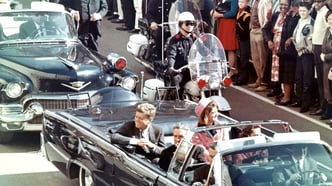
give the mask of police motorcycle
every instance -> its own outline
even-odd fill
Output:
[[[168,23],[171,34],[174,35],[179,32],[178,23],[178,18],[181,13],[187,11],[191,12],[194,16],[195,20],[198,22],[195,31],[197,38],[190,50],[188,60],[189,64],[177,70],[179,73],[187,68],[190,72],[191,80],[184,85],[184,90],[183,97],[179,97],[178,92],[179,86],[177,81],[175,86],[171,86],[170,83],[166,67],[166,61],[162,61],[160,65],[152,64],[152,69],[157,74],[155,78],[144,81],[144,72],[142,72],[141,81],[141,99],[150,101],[164,99],[183,99],[195,102],[199,102],[200,99],[204,97],[209,97],[217,102],[222,113],[228,114],[231,109],[230,105],[227,100],[223,97],[222,92],[223,89],[231,84],[231,79],[227,76],[228,72],[228,66],[224,49],[219,39],[212,34],[206,33],[200,33],[201,28],[200,27],[202,20],[199,7],[197,5],[193,0],[177,0],[172,5],[169,16],[169,21]],[[144,53],[144,45],[141,45],[138,50],[138,53]]]
[[[162,78],[163,72],[165,68],[164,61],[163,62],[164,56],[164,52],[158,54],[158,50],[164,51],[167,46],[165,40],[170,37],[169,23],[168,21],[158,24],[158,29],[154,30],[150,28],[150,24],[147,18],[139,18],[139,25],[140,33],[131,35],[127,44],[127,51],[135,56],[135,61],[139,63],[145,67],[146,71],[155,75],[158,77]],[[175,0],[161,0],[160,7],[156,1],[158,9],[153,12],[154,13],[158,12],[161,13],[161,20],[168,20],[169,10]],[[157,37],[161,37],[161,44],[156,43],[160,41],[158,41]],[[163,49],[157,48],[157,47],[162,45]],[[147,8],[145,13],[147,16]],[[159,35],[161,31],[161,36]]]
[[[163,80],[165,77],[165,70],[167,66],[165,60],[165,52],[167,48],[168,39],[178,31],[177,25],[178,25],[177,19],[180,13],[186,11],[191,12],[194,16],[196,20],[202,20],[200,12],[200,9],[195,1],[196,0],[174,0],[171,5],[167,4],[172,0],[166,2],[166,0],[161,0],[161,10],[162,20],[165,20],[164,16],[168,11],[168,22],[164,22],[158,25],[162,32],[162,42],[161,46],[163,47],[161,57],[157,57],[156,50],[156,41],[154,38],[152,29],[151,29],[148,21],[144,18],[140,19],[139,22],[140,33],[131,35],[127,44],[126,48],[128,52],[135,56],[135,60],[146,68],[146,71],[153,74],[157,78]]]
[[[223,97],[222,90],[227,87],[231,85],[232,82],[230,77],[228,75],[228,65],[224,49],[219,39],[215,35],[208,33],[203,33],[198,36],[196,40],[191,47],[188,58],[188,64],[177,71],[182,71],[183,69],[188,68],[190,72],[191,80],[184,85],[184,91],[183,95],[184,99],[193,100],[191,101],[198,102],[200,99],[208,97],[217,102],[219,106],[219,110],[228,116],[231,109],[230,105],[227,100]]]

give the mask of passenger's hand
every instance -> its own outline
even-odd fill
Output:
[[[158,24],[156,22],[152,22],[150,26],[151,29],[153,30],[157,30],[158,28]]]
[[[93,13],[90,18],[90,21],[96,22],[94,21],[101,20],[102,19],[101,15],[98,13]]]
[[[139,139],[138,144],[140,146],[143,148],[144,147],[148,147],[150,149],[154,149],[155,145],[156,144],[154,144],[150,141],[148,139],[142,138],[143,139]]]

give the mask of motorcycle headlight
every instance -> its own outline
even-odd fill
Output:
[[[11,82],[13,83],[8,83],[6,86],[5,90],[4,90],[7,96],[14,99],[15,98],[16,98],[22,95],[24,90],[25,90],[25,88],[24,84],[20,83],[18,83],[14,82],[16,83]]]
[[[132,90],[136,87],[137,81],[137,79],[133,77],[124,77],[121,82],[120,85],[122,87],[127,90],[133,91]]]
[[[211,74],[208,82],[209,88],[213,90],[215,89],[219,89],[220,87],[221,80],[220,80],[219,76],[215,74]]]

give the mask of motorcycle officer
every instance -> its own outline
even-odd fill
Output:
[[[168,73],[170,77],[171,85],[174,86],[178,86],[179,90],[178,91],[180,99],[184,99],[183,98],[184,89],[183,88],[186,83],[191,80],[190,72],[188,68],[180,69],[188,64],[188,56],[190,49],[196,38],[196,36],[193,32],[196,25],[196,21],[192,13],[188,12],[183,12],[179,15],[178,20],[179,32],[170,38],[169,44],[167,50],[166,58],[168,66]]]
[[[176,1],[174,0],[162,0],[164,1],[158,0],[149,0],[147,8],[146,19],[147,19],[149,24],[150,24],[151,34],[152,37],[155,41],[155,48],[154,55],[156,56],[155,60],[161,60],[162,56],[162,52],[164,51],[163,40],[163,38],[165,42],[165,40],[171,36],[168,26],[169,25],[163,25],[164,29],[164,38],[163,37],[162,39],[162,34],[163,30],[162,27],[158,25],[168,21],[169,12],[171,8],[172,3]],[[163,6],[162,2],[164,2]]]

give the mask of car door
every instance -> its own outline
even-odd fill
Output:
[[[169,168],[167,172],[167,177],[171,180],[175,181],[182,185],[190,185],[193,179],[193,174],[195,165],[192,158],[194,151],[196,147],[195,145],[188,141],[182,140],[182,141],[175,152],[170,164]]]

